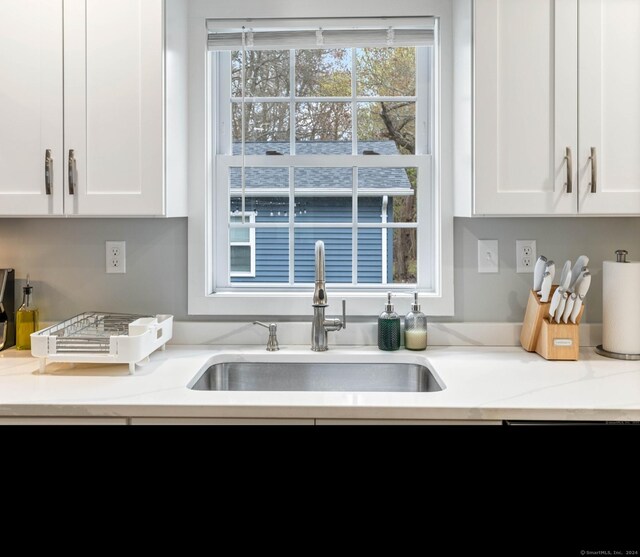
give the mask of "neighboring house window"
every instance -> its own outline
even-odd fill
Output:
[[[231,228],[229,232],[229,259],[230,273],[231,277],[236,278],[240,277],[247,278],[251,278],[255,277],[255,255],[256,249],[255,232],[255,228],[243,227]],[[234,224],[242,222],[242,215],[235,211],[230,216],[230,223]],[[245,212],[245,221],[250,223],[255,222],[255,213],[251,212]]]
[[[443,116],[438,99],[442,98],[438,17],[385,18],[279,19],[207,19],[208,58],[193,57],[193,68],[206,61],[207,78],[191,86],[193,137],[199,138],[199,122],[193,118],[205,103],[206,141],[192,144],[196,150],[207,148],[207,164],[192,166],[189,269],[189,313],[305,314],[304,296],[314,281],[314,246],[317,239],[325,242],[327,283],[330,293],[358,302],[354,314],[369,315],[383,292],[391,289],[408,298],[414,289],[434,300],[433,308],[441,315],[452,314],[452,206],[450,189],[443,193],[440,139],[443,118],[450,126],[450,112]],[[449,76],[444,93],[451,97]]]

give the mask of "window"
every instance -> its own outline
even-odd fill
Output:
[[[376,298],[389,289],[409,295],[416,288],[424,295],[442,299],[442,204],[438,158],[438,48],[435,17],[414,18],[305,20],[207,20],[208,50],[206,61],[209,74],[206,112],[210,118],[207,159],[211,162],[205,208],[193,226],[209,232],[204,241],[206,253],[195,272],[204,274],[204,298],[215,299],[293,296],[296,300],[311,288],[314,278],[314,245],[317,239],[325,242],[328,289],[345,297],[356,297],[362,302]],[[445,304],[451,308],[451,295]]]

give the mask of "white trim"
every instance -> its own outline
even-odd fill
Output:
[[[241,0],[231,3],[221,3],[210,0],[193,0],[189,3],[190,17],[190,89],[189,127],[190,131],[189,266],[188,310],[191,315],[261,315],[275,317],[282,315],[308,315],[311,291],[265,294],[260,292],[224,293],[209,296],[213,286],[212,275],[208,273],[213,235],[207,214],[215,206],[209,198],[207,185],[217,174],[209,153],[218,152],[216,145],[210,144],[208,130],[219,122],[220,115],[211,114],[207,100],[207,81],[213,79],[208,67],[206,45],[207,40],[206,19],[213,16],[217,18],[272,17],[356,17],[374,13],[386,16],[402,13],[408,16],[438,15],[436,34],[439,46],[434,71],[438,76],[439,90],[435,91],[437,110],[433,118],[435,128],[434,161],[433,169],[435,202],[440,208],[440,225],[433,241],[440,257],[440,272],[436,278],[435,293],[421,295],[422,308],[430,315],[454,315],[453,276],[452,131],[452,109],[451,105],[453,60],[452,49],[451,8],[449,0],[398,0],[392,4],[384,0],[355,0],[351,2],[340,0],[325,0],[322,4],[300,3],[265,3],[258,0]],[[356,292],[340,291],[341,285],[329,289],[330,301],[345,294],[350,315],[376,315],[384,301],[380,294],[363,290]],[[399,292],[395,298],[399,304],[405,299],[410,304],[411,293],[402,289],[401,285],[393,285]],[[377,157],[363,156],[362,166],[378,167]],[[281,159],[262,166],[282,166],[282,157],[271,157]],[[397,166],[405,166],[403,155]],[[321,161],[314,161],[313,166],[322,167]],[[337,304],[329,309],[338,311]],[[247,164],[252,164],[248,155]]]

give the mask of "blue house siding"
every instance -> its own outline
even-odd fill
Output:
[[[295,233],[295,262],[294,277],[296,282],[310,283],[314,281],[314,248],[317,239],[325,242],[327,281],[347,284],[352,281],[352,228],[296,228]],[[267,228],[256,228],[256,277],[232,277],[231,282],[237,283],[267,282],[288,282],[289,238],[289,229]],[[382,229],[359,229],[358,234],[358,282],[379,284],[382,280]],[[351,222],[351,198],[334,198],[307,198],[306,214],[296,215],[295,222],[314,223]],[[246,211],[257,211],[256,222],[287,222],[288,201],[284,198],[245,198]],[[363,222],[381,222],[382,197],[359,198],[359,219]],[[231,211],[240,210],[240,201],[234,198],[231,205]]]

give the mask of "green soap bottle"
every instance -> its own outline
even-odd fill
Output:
[[[26,285],[23,289],[23,300],[21,305],[16,312],[16,349],[21,350],[31,350],[31,340],[30,335],[39,329],[39,314],[38,310],[33,304],[31,298],[33,288],[30,284],[29,275],[27,275],[27,280]]]
[[[391,351],[400,349],[401,331],[400,319],[394,308],[391,302],[391,293],[387,292],[387,303],[384,310],[378,317],[378,348],[381,350]]]

